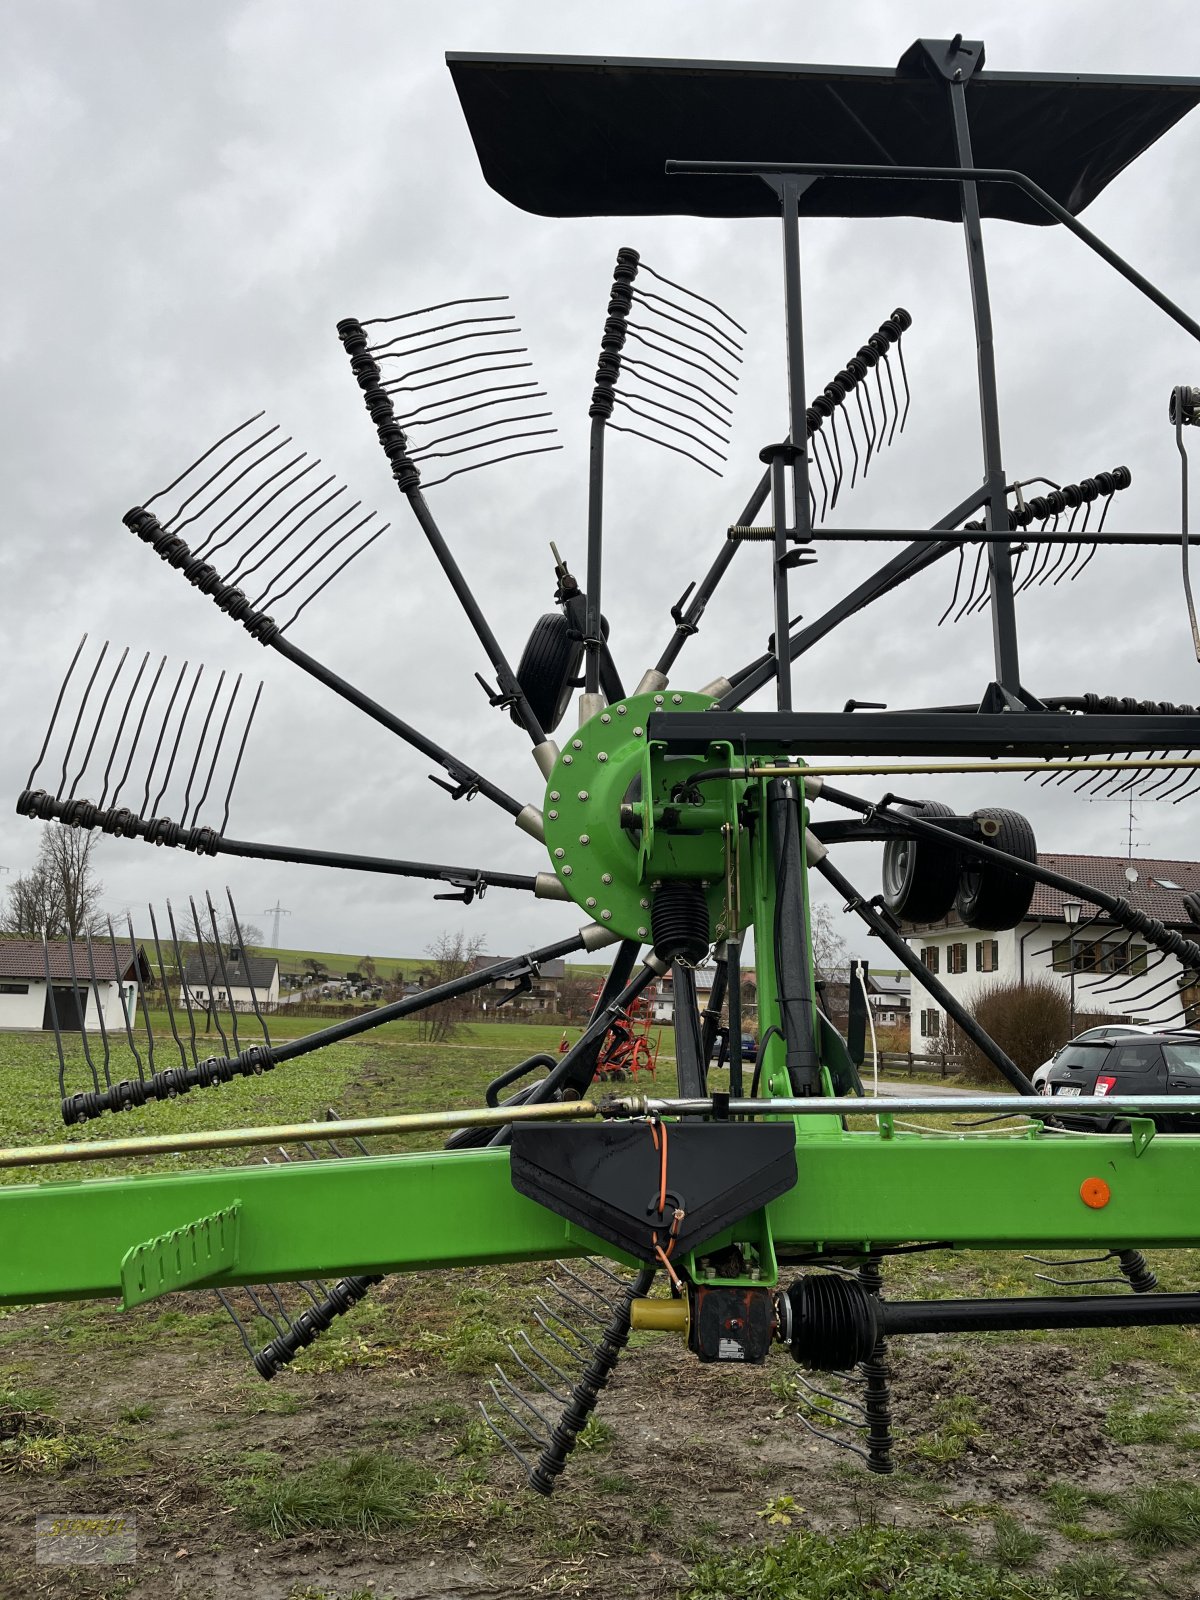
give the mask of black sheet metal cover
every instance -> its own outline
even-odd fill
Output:
[[[779,216],[775,195],[758,178],[664,175],[666,160],[833,161],[873,164],[956,165],[947,82],[932,71],[920,44],[908,49],[895,69],[739,62],[450,53],[447,59],[487,183],[517,207],[546,216],[622,215]],[[1023,171],[1073,213],[1081,211],[1129,164],[1198,102],[1198,79],[980,71],[966,83],[975,164]],[[960,221],[956,184],[824,178],[800,197],[801,215],[875,216],[908,215]],[[983,214],[1033,224],[1052,220],[1012,185],[984,184],[979,191]]]
[[[514,1126],[511,1151],[511,1178],[515,1190],[642,1260],[656,1260],[651,1240],[660,1185],[660,1164],[647,1123],[611,1123],[583,1126],[528,1123]],[[679,1257],[794,1187],[797,1175],[794,1128],[789,1123],[671,1123],[668,1133],[668,1219],[677,1205],[686,1213],[673,1253]]]

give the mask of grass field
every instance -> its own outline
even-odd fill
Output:
[[[106,1302],[0,1311],[0,1596],[51,1600],[226,1600],[406,1600],[494,1595],[756,1600],[1194,1600],[1200,1592],[1200,1340],[1193,1329],[895,1340],[890,1348],[899,1471],[881,1480],[803,1425],[816,1419],[800,1372],[781,1354],[756,1371],[700,1366],[670,1337],[636,1334],[550,1503],[526,1492],[515,1465],[482,1426],[477,1404],[516,1330],[529,1328],[546,1269],[530,1266],[390,1277],[269,1385],[255,1378],[232,1324],[214,1296],[193,1291],[120,1314]],[[79,1130],[73,1137],[316,1118],[332,1103],[343,1115],[477,1103],[495,1070],[557,1041],[557,1028],[483,1024],[450,1046],[428,1047],[401,1023],[262,1076]],[[0,1141],[62,1138],[52,1039],[0,1034]],[[1044,1292],[1037,1265],[1010,1253],[897,1257],[887,1268],[888,1293],[899,1297]],[[128,1569],[53,1568],[34,1561],[35,1516],[135,1514],[139,1557]],[[1196,1254],[1157,1254],[1164,1289],[1196,1281]],[[67,1088],[85,1072],[76,1039]]]
[[[282,972],[303,972],[307,961],[314,960],[320,963],[332,977],[344,977],[348,972],[359,969],[363,960],[369,958],[373,960],[378,978],[389,982],[397,978],[412,979],[431,966],[433,959],[426,955],[408,956],[376,956],[370,952],[350,953],[294,949],[257,945],[253,948],[258,955],[277,958]],[[579,963],[567,962],[566,969],[568,976],[602,977],[609,970],[606,963]],[[148,932],[137,935],[153,970],[160,970],[153,938]],[[505,948],[492,952],[498,959],[513,952]],[[163,944],[164,960],[170,953]]]

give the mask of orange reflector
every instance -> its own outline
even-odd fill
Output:
[[[1091,1208],[1098,1209],[1102,1208],[1109,1203],[1111,1196],[1111,1191],[1107,1182],[1100,1177],[1089,1177],[1083,1181],[1080,1187],[1080,1195],[1085,1204]]]

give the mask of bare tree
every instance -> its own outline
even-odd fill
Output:
[[[176,909],[178,932],[183,942],[209,949],[219,942],[224,949],[243,948],[247,955],[256,954],[263,944],[264,938],[262,929],[257,925],[238,917],[236,921],[228,908],[223,910],[214,904],[215,924],[209,913],[207,901],[202,898],[196,901],[194,917],[190,900],[182,913]]]
[[[444,932],[425,950],[430,962],[421,969],[420,977],[423,987],[435,987],[466,975],[471,971],[486,942],[482,935],[468,938],[461,930],[454,933]],[[470,995],[438,1003],[418,1014],[418,1036],[423,1042],[441,1043],[450,1041],[459,1033],[472,1008]]]
[[[816,979],[828,982],[834,981],[834,975],[838,969],[847,966],[847,945],[835,926],[833,909],[827,904],[817,904],[810,907],[810,922],[813,959]]]
[[[4,908],[0,916],[0,931],[31,937],[76,938],[101,932],[105,926],[100,905],[104,887],[96,876],[93,858],[99,840],[92,833],[52,823],[43,826],[37,859],[29,872],[16,880],[7,891]]]

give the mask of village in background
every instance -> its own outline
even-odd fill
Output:
[[[154,911],[106,907],[94,835],[48,823],[32,866],[11,876],[0,897],[0,1030],[119,1030],[140,1005],[310,1017],[339,1018],[440,985],[515,954],[479,936],[448,928],[425,951],[383,955],[288,949],[279,945],[280,904],[258,914],[273,920],[269,944],[259,921],[210,900]],[[1026,1070],[1032,1070],[1081,1028],[1101,1020],[1169,1027],[1192,1026],[1200,1009],[1200,977],[1168,956],[1145,984],[1149,956],[1144,944],[1059,892],[1039,886],[1025,920],[1012,929],[992,933],[964,926],[953,911],[937,924],[903,928],[917,966],[934,974]],[[818,993],[824,1013],[843,1033],[856,1006],[868,1023],[866,1062],[934,1076],[986,1073],[986,1066],[908,971],[849,958],[832,906],[811,908]],[[541,962],[535,974],[502,982],[422,1012],[419,1037],[431,1044],[448,1042],[483,1024],[536,1023],[559,1030],[559,1046],[577,1039],[599,994],[607,965],[556,961]],[[1169,926],[1195,933],[1185,901],[1200,889],[1200,862],[1043,854],[1041,864],[1119,895]],[[641,1066],[657,1059],[660,1046],[672,1057],[673,981],[669,971],[647,993],[631,1030]],[[721,1061],[737,1049],[752,1059],[757,1039],[756,977],[752,964],[742,972],[741,1041],[723,1046]],[[716,967],[709,962],[694,971],[702,1008],[710,994]]]

